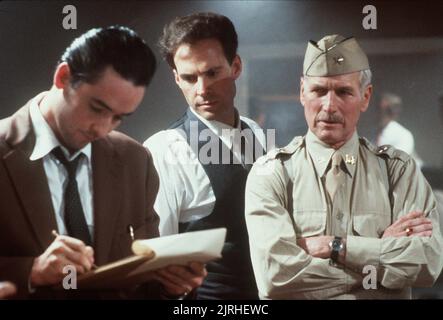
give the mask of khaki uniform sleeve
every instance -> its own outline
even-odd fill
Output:
[[[245,210],[247,227],[249,235],[251,258],[259,292],[261,299],[287,299],[296,298],[295,294],[302,286],[305,290],[321,288],[326,285],[330,286],[337,278],[328,264],[328,260],[316,258],[309,255],[296,244],[297,237],[290,214],[286,208],[288,200],[287,189],[289,179],[286,175],[280,160],[272,160],[263,164],[259,161],[255,163],[248,177],[245,195]]]
[[[443,240],[439,224],[439,214],[436,208],[436,202],[431,189],[420,170],[412,159],[408,158],[406,161],[399,159],[389,159],[388,168],[391,190],[392,222],[412,211],[422,211],[432,220],[433,228],[433,233],[431,237],[413,237],[385,238],[381,239],[352,236],[347,237],[346,266],[361,272],[365,265],[374,265],[377,269],[377,280],[383,286],[390,289],[396,289],[413,286],[420,287],[432,285],[438,277],[443,265]]]

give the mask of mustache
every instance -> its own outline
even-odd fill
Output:
[[[322,112],[324,113],[319,113],[316,117],[315,121],[317,122],[322,121],[333,123],[343,123],[344,121],[343,117],[338,114],[333,113],[333,114],[326,113]]]

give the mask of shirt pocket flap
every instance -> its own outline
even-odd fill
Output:
[[[298,238],[303,237],[308,237],[313,236],[320,235],[324,234],[326,226],[326,220],[327,212],[319,210],[305,210],[301,211],[294,211],[293,214],[294,222],[295,226],[296,234]]]
[[[354,213],[352,220],[354,235],[376,238],[381,238],[382,234],[391,223],[391,219],[390,214],[385,213],[381,212],[369,211],[358,211]]]

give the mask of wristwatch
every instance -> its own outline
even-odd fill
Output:
[[[335,236],[333,240],[329,243],[329,247],[331,248],[331,252],[330,259],[335,263],[339,262],[338,261],[339,253],[344,249],[344,245],[342,239],[342,237]]]

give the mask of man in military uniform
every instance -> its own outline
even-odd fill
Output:
[[[411,298],[411,286],[431,286],[441,271],[443,264],[443,240],[438,223],[439,218],[434,197],[431,189],[412,158],[405,153],[388,146],[376,147],[357,135],[356,128],[361,113],[367,110],[372,92],[371,74],[367,57],[354,38],[332,35],[308,44],[301,81],[300,96],[309,128],[305,137],[297,137],[285,148],[275,150],[257,161],[249,175],[246,188],[246,217],[253,267],[261,299],[356,299]]]

